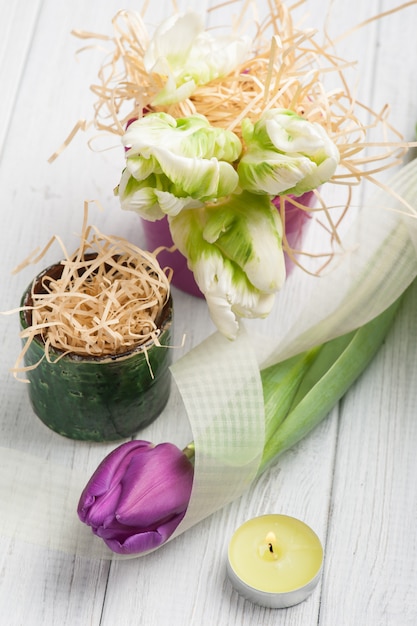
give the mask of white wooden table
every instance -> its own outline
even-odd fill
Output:
[[[416,288],[407,297],[397,321],[373,363],[324,422],[312,434],[284,456],[248,493],[148,557],[115,562],[79,558],[41,545],[4,536],[0,538],[0,623],[6,626],[138,626],[230,626],[234,625],[411,626],[417,623],[417,333],[415,321]],[[0,129],[1,249],[3,253],[1,288],[1,310],[18,306],[20,295],[34,274],[33,266],[12,277],[11,270],[37,246],[46,243],[51,236],[58,233],[72,250],[80,230],[84,200],[98,198],[106,209],[102,212],[92,205],[89,219],[106,233],[127,236],[140,245],[143,239],[136,215],[121,212],[111,190],[118,181],[122,158],[118,150],[92,154],[81,133],[52,166],[46,161],[79,118],[90,116],[92,98],[87,88],[95,77],[101,53],[93,50],[75,58],[81,43],[69,34],[75,28],[110,34],[110,20],[119,8],[137,9],[137,1],[32,0],[0,1]],[[303,519],[313,527],[326,546],[322,584],[306,602],[283,611],[263,609],[241,599],[232,589],[225,575],[225,548],[235,528],[252,516],[276,510]],[[416,46],[417,6],[413,6],[368,26],[340,42],[340,55],[359,60],[360,97],[376,110],[389,101],[392,123],[411,141],[417,119]],[[0,384],[0,444],[74,470],[90,473],[113,445],[92,445],[73,442],[51,432],[32,414],[25,387],[8,373],[20,349],[17,316],[0,319],[2,354]],[[213,331],[204,302],[175,291],[177,343],[187,330],[186,351]],[[328,21],[332,38],[375,14],[395,7],[399,0],[334,0]],[[175,401],[142,437],[186,444],[188,433],[179,429]],[[308,23],[321,29],[327,9],[325,0],[308,0],[302,10],[309,12]],[[154,0],[150,14],[156,24],[170,11],[168,0]],[[178,1],[178,6],[210,7],[211,0]],[[55,262],[60,250],[52,248],[45,261]]]

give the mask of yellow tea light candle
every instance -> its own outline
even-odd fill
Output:
[[[323,550],[320,540],[311,528],[303,522],[295,518],[279,514],[270,514],[251,519],[238,528],[232,537],[228,549],[227,572],[232,584],[240,595],[257,604],[271,608],[286,608],[302,602],[310,595],[320,579],[323,560]]]

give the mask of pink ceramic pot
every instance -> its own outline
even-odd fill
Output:
[[[171,252],[164,250],[158,254],[158,261],[162,267],[168,266],[173,269],[172,285],[189,294],[199,297],[203,296],[194,279],[193,273],[188,268],[186,259],[179,251]],[[286,235],[290,248],[296,248],[300,243],[304,227],[310,216],[308,212],[296,207],[289,198],[286,202],[285,207]],[[152,251],[161,246],[169,248],[173,245],[167,218],[153,222],[142,219],[143,228],[147,249]],[[304,206],[310,207],[314,205],[315,197],[314,192],[310,191],[296,199]],[[287,274],[291,270],[292,262],[286,257]],[[279,197],[276,202],[279,207]]]

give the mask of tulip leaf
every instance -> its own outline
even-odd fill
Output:
[[[277,397],[277,427],[266,442],[259,473],[263,472],[278,456],[298,442],[316,426],[330,411],[368,365],[382,343],[393,321],[401,301],[401,297],[378,316],[357,330],[325,343],[306,370],[302,381],[295,380],[295,391],[292,396],[288,412],[283,420]],[[268,422],[275,423],[275,414],[267,417]],[[284,404],[289,405],[289,399],[284,396]],[[268,367],[271,371],[275,366]],[[268,382],[272,380],[270,375]]]

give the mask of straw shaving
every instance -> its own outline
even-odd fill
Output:
[[[45,274],[41,281],[42,293],[36,293],[37,279],[32,284],[30,305],[22,308],[30,325],[21,332],[21,338],[27,340],[14,369],[15,373],[31,369],[18,366],[35,336],[45,344],[45,358],[51,362],[50,348],[61,352],[60,358],[66,354],[99,358],[124,354],[140,346],[146,351],[146,346],[150,341],[159,346],[160,329],[158,325],[162,311],[170,296],[170,286],[171,270],[162,270],[154,254],[142,250],[120,237],[103,235],[96,227],[86,224],[87,208],[79,246],[71,255],[66,254],[65,247],[61,244],[65,257],[59,264],[63,274],[56,278]],[[19,271],[28,264],[39,261],[54,242],[62,243],[55,235],[35,259],[31,256],[14,271]]]

